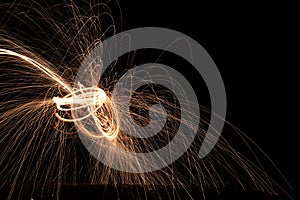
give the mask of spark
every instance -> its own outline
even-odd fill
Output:
[[[58,97],[53,97],[53,101],[57,104],[57,109],[61,111],[73,111],[79,109],[89,109],[89,114],[84,116],[80,118],[74,118],[68,119],[61,116],[57,113],[54,114],[58,119],[67,122],[74,122],[83,120],[91,116],[95,121],[98,129],[102,134],[98,135],[90,134],[89,131],[84,131],[88,136],[98,138],[106,137],[106,138],[111,140],[117,137],[119,129],[114,121],[112,121],[106,117],[111,115],[105,113],[104,107],[111,104],[111,100],[107,96],[103,90],[96,86],[88,88],[85,88],[82,84],[78,84],[81,89],[74,91],[65,83],[61,79],[61,78],[48,68],[36,61],[26,56],[10,50],[4,49],[0,49],[0,55],[15,56],[31,64],[45,74],[58,83],[64,88],[70,92],[69,94],[62,98]],[[110,110],[106,110],[106,112],[111,112]]]
[[[148,173],[128,173],[115,170],[102,164],[86,151],[79,140],[79,134],[98,141],[109,141],[104,144],[100,142],[97,147],[102,150],[104,158],[112,163],[131,164],[131,162],[152,164],[150,160],[129,160],[125,153],[107,151],[111,145],[117,146],[129,152],[152,152],[171,140],[180,120],[180,108],[172,96],[167,98],[163,97],[171,93],[167,90],[156,91],[150,86],[145,97],[142,92],[136,92],[130,97],[131,109],[125,108],[123,103],[126,99],[123,93],[128,92],[124,89],[113,98],[109,88],[116,80],[104,79],[103,84],[88,86],[75,80],[75,74],[86,55],[106,37],[115,34],[118,27],[109,5],[92,1],[83,1],[85,10],[73,1],[59,5],[51,5],[51,1],[39,2],[32,1],[26,3],[0,4],[0,9],[5,9],[3,19],[0,23],[0,169],[0,189],[8,184],[10,189],[8,198],[12,198],[16,193],[18,199],[27,188],[27,182],[36,187],[48,188],[59,196],[60,187],[65,184],[75,185],[81,182],[90,184],[141,185],[145,190],[153,190],[157,186],[174,187],[173,197],[183,191],[190,195],[190,184],[196,185],[205,194],[205,188],[221,188],[227,185],[225,175],[230,177],[233,183],[243,189],[252,188],[274,194],[279,190],[285,190],[265,171],[256,153],[261,154],[277,171],[283,177],[274,164],[252,140],[230,123],[226,122],[231,132],[251,154],[251,159],[242,154],[222,135],[213,152],[204,159],[198,157],[197,145],[189,150],[177,161],[161,170]],[[166,125],[160,135],[149,139],[130,137],[126,131],[137,134],[136,126],[149,126],[150,130],[155,130],[162,125],[162,120],[154,120],[150,123],[150,114],[166,118]],[[180,84],[161,69],[161,73],[154,77],[148,77],[146,72],[144,79],[133,82],[134,73],[121,78],[133,86],[137,84],[148,84],[154,78],[171,82],[172,87],[180,88]],[[14,20],[29,27],[30,35],[19,35],[5,25]],[[205,129],[191,123],[195,117],[191,113],[187,121],[182,122],[187,126],[197,130],[197,139],[201,141],[205,136]],[[183,103],[192,108],[200,108],[203,113],[214,115],[208,108],[187,101]],[[210,121],[204,117],[199,120],[201,125],[208,126]],[[118,78],[117,73],[108,70],[108,77]],[[89,124],[96,125],[95,130],[87,129]],[[115,160],[118,153],[123,156],[121,160]],[[128,111],[129,117],[121,117]],[[90,63],[97,67],[98,63]],[[113,1],[119,6],[118,1]]]
[[[84,131],[89,137],[100,138],[104,137],[111,140],[116,138],[118,134],[119,130],[118,125],[110,113],[113,112],[109,109],[104,109],[113,103],[103,90],[96,86],[88,88],[84,88],[84,86],[79,83],[79,90],[74,91],[62,98],[58,97],[54,97],[53,100],[56,104],[58,110],[63,111],[73,111],[81,109],[88,109],[88,114],[79,118],[73,118],[69,119],[62,117],[57,113],[55,114],[57,118],[63,121],[68,122],[74,122],[81,121],[91,116],[97,127],[97,129],[103,134],[99,135],[91,134],[90,131]],[[67,105],[67,108],[63,107]],[[112,119],[109,118],[112,117]]]
[[[62,79],[48,68],[45,66],[44,66],[36,61],[24,55],[22,55],[16,52],[9,50],[0,48],[0,55],[15,56],[31,64],[35,67],[42,71],[44,73],[58,83],[62,86],[67,90],[70,92],[72,92],[72,89],[65,83],[61,80]]]

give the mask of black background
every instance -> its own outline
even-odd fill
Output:
[[[225,84],[228,105],[227,120],[242,130],[261,147],[280,169],[291,184],[295,191],[299,186],[297,166],[297,133],[298,107],[296,99],[296,94],[299,89],[297,85],[296,71],[297,65],[295,61],[296,51],[296,43],[294,39],[295,31],[295,12],[292,5],[270,4],[263,5],[258,3],[223,5],[217,3],[208,5],[197,1],[168,1],[120,1],[123,18],[122,24],[124,30],[147,26],[164,27],[179,31],[191,37],[201,44],[211,56],[219,68]]]
[[[122,13],[122,30],[127,30],[133,28],[150,26],[174,29],[191,37],[201,44],[211,56],[217,65],[223,78],[227,95],[227,120],[242,130],[260,146],[279,168],[295,190],[299,187],[297,166],[296,162],[300,158],[297,154],[297,136],[299,132],[297,126],[299,118],[296,96],[299,89],[296,70],[299,65],[295,61],[297,50],[296,40],[294,38],[296,26],[293,5],[253,4],[230,4],[223,5],[215,3],[209,5],[196,1],[186,1],[158,0],[145,1],[119,0]]]

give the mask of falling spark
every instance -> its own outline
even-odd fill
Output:
[[[156,186],[173,186],[175,195],[179,189],[190,195],[189,184],[197,185],[205,197],[205,188],[217,188],[226,187],[227,181],[221,176],[231,177],[234,183],[243,189],[252,188],[274,194],[279,190],[284,190],[267,173],[258,158],[257,152],[273,164],[254,142],[231,124],[226,124],[243,143],[254,159],[250,159],[238,151],[225,137],[221,137],[212,153],[202,160],[198,156],[198,152],[190,148],[177,162],[161,170],[148,173],[131,173],[114,170],[102,164],[86,151],[80,142],[75,126],[80,129],[79,132],[89,138],[109,141],[108,145],[117,146],[131,152],[147,152],[155,150],[162,144],[171,140],[180,120],[180,112],[173,97],[166,98],[162,97],[171,93],[166,90],[161,90],[161,96],[150,87],[148,96],[144,97],[142,92],[132,95],[131,116],[136,122],[143,126],[149,123],[149,116],[143,112],[151,110],[154,115],[164,116],[169,120],[164,130],[157,139],[149,140],[141,138],[137,139],[127,135],[124,130],[135,132],[134,126],[121,116],[124,109],[120,106],[124,98],[121,94],[116,98],[112,98],[109,90],[101,84],[87,87],[83,83],[75,82],[75,74],[84,58],[92,49],[110,34],[116,34],[116,25],[108,4],[85,2],[83,8],[72,1],[58,5],[51,5],[47,3],[2,4],[2,8],[6,10],[0,25],[0,132],[0,188],[11,183],[9,198],[16,194],[20,196],[26,189],[26,182],[30,183],[36,187],[41,186],[57,192],[58,197],[61,185],[66,184],[74,185],[81,182],[90,184],[135,185],[141,185],[147,190],[155,189]],[[30,41],[26,46],[26,36],[14,36],[6,25],[13,18],[30,28],[34,35],[41,34],[39,39]],[[105,151],[107,147],[100,144],[99,148],[103,149],[105,158],[112,162],[117,162],[114,156]],[[198,129],[197,138],[201,141],[205,136],[205,130],[198,126],[193,128]],[[202,111],[212,115],[209,110],[199,105],[195,105],[191,102],[185,102],[191,107],[200,107]],[[178,86],[177,80],[171,80],[163,73],[160,78],[171,81],[174,87]],[[150,128],[154,130],[161,125],[161,121],[155,121]],[[96,125],[96,130],[89,130],[85,125],[91,123]],[[200,124],[209,125],[209,119],[201,118]],[[146,77],[139,82],[147,84],[152,77]],[[156,104],[167,105],[163,108],[152,106]],[[128,75],[125,80],[132,81],[132,75]],[[105,28],[100,25],[108,23],[112,24]],[[116,76],[113,72],[108,72],[110,77]],[[107,80],[106,86],[115,82]],[[185,121],[186,126],[192,126],[190,122]],[[171,111],[165,111],[167,106]],[[127,156],[122,160],[126,162]],[[36,42],[38,47],[33,47]],[[191,121],[195,116],[190,116]]]

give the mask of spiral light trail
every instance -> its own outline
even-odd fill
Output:
[[[244,190],[251,189],[273,194],[282,191],[288,196],[288,192],[269,175],[262,164],[261,159],[270,165],[281,179],[285,181],[284,177],[271,160],[247,135],[209,109],[188,98],[188,92],[192,87],[183,87],[184,83],[189,83],[182,74],[174,69],[169,69],[162,65],[144,65],[140,69],[135,62],[136,51],[132,51],[121,58],[126,58],[125,64],[119,59],[114,59],[102,73],[102,55],[109,57],[116,54],[120,46],[109,45],[111,52],[102,52],[93,59],[86,59],[89,54],[108,37],[121,32],[117,23],[123,19],[114,17],[111,7],[120,8],[118,15],[122,13],[118,1],[110,1],[106,4],[92,0],[88,1],[64,1],[60,5],[50,1],[23,1],[19,3],[0,3],[0,79],[0,199],[2,188],[8,188],[8,199],[21,199],[24,193],[33,194],[37,188],[50,191],[59,199],[61,187],[65,185],[75,186],[81,183],[92,185],[112,185],[116,187],[120,185],[135,185],[143,188],[142,193],[136,189],[142,200],[143,193],[152,192],[161,187],[166,188],[168,196],[173,199],[183,193],[192,198],[190,185],[196,186],[204,200],[206,187],[217,191],[231,184]],[[199,157],[199,150],[208,130],[218,132],[210,125],[210,116],[223,121],[228,131],[227,136],[221,135],[213,149],[204,159]],[[87,66],[85,73],[90,77],[86,80],[76,80],[82,63]],[[177,149],[185,151],[174,159],[168,157]],[[128,37],[122,48],[130,49],[132,40]],[[174,45],[183,41],[178,39],[167,47]],[[175,141],[179,144],[168,147],[168,144]],[[192,112],[201,110],[201,117]],[[241,147],[247,154],[243,154],[237,146]],[[118,170],[118,166],[124,167],[124,171]],[[157,193],[155,199],[163,199]],[[143,171],[144,167],[154,170]],[[163,148],[167,150],[165,154],[161,153]],[[164,167],[157,171],[159,164]],[[98,158],[102,158],[105,162],[101,163]],[[15,24],[20,26],[17,32]],[[188,140],[193,142],[187,146]],[[169,160],[163,159],[165,155]]]

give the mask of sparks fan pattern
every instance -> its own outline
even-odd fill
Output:
[[[175,194],[177,187],[189,194],[188,185],[192,183],[198,186],[202,190],[207,187],[213,187],[217,189],[227,185],[221,174],[226,174],[233,178],[233,182],[243,188],[251,187],[271,193],[275,193],[277,187],[275,183],[264,170],[254,153],[261,150],[241,132],[234,128],[236,134],[253,153],[254,160],[250,160],[237,151],[224,137],[220,138],[213,152],[204,159],[199,159],[197,150],[190,149],[174,164],[157,171],[146,173],[128,173],[109,168],[101,163],[88,153],[82,145],[75,128],[74,123],[79,127],[81,133],[88,137],[107,141],[109,145],[117,146],[129,152],[148,152],[157,149],[161,144],[169,141],[174,137],[173,132],[181,122],[179,106],[174,96],[166,87],[155,92],[155,87],[148,84],[155,77],[146,77],[138,83],[148,83],[146,95],[141,91],[131,95],[130,116],[140,127],[149,124],[148,112],[151,107],[151,115],[161,115],[167,119],[160,137],[152,140],[148,140],[142,137],[137,140],[131,135],[126,134],[125,130],[135,131],[134,126],[121,116],[124,109],[121,105],[123,100],[120,92],[118,98],[113,98],[110,90],[105,87],[115,83],[110,80],[102,84],[85,87],[84,83],[75,82],[77,72],[86,55],[96,46],[107,37],[116,34],[118,27],[115,22],[116,16],[122,12],[112,13],[110,8],[115,7],[119,8],[118,2],[112,2],[104,4],[91,1],[78,4],[74,2],[56,4],[48,2],[41,2],[6,4],[1,2],[0,47],[0,179],[0,187],[10,184],[10,197],[16,193],[20,194],[27,189],[27,182],[36,187],[40,186],[48,188],[59,193],[59,189],[62,184],[74,184],[82,182],[92,184],[137,184],[150,189],[158,185],[174,187]],[[186,126],[191,126],[198,131],[197,136],[199,140],[204,138],[205,132],[198,123],[196,126],[185,120]],[[179,87],[177,81],[167,77],[166,73],[161,73],[159,79],[167,79],[175,87]],[[185,103],[191,107],[200,107],[202,112],[210,113],[208,109],[189,101]],[[82,123],[92,123],[97,125],[95,130],[87,129]],[[134,73],[129,73],[123,80],[132,81]],[[116,162],[114,155],[103,155],[112,162]],[[153,129],[161,126],[161,121],[153,121]],[[205,125],[209,124],[208,120],[201,118],[200,123]],[[108,76],[115,77],[115,72],[108,71]]]

